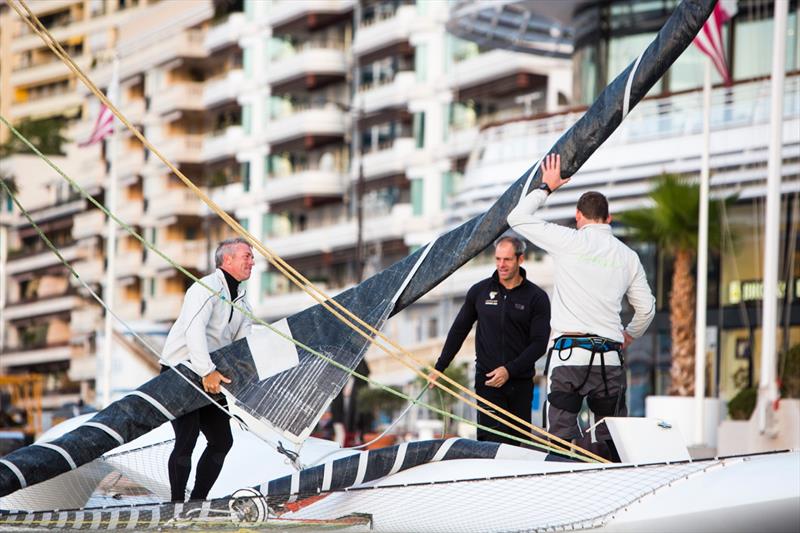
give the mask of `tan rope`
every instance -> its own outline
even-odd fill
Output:
[[[127,128],[207,205],[238,234],[246,240],[279,271],[343,323],[424,379],[428,378],[427,374],[398,356],[403,355],[412,361],[474,399],[481,402],[514,421],[547,438],[542,438],[502,418],[497,414],[465,398],[436,380],[434,385],[488,416],[538,442],[558,448],[557,443],[568,449],[600,462],[609,462],[602,457],[583,449],[540,428],[485,399],[428,364],[415,358],[412,354],[323,292],[276,254],[256,239],[233,218],[222,209],[178,169],[135,128],[82,71],[32,12],[24,0],[9,0],[7,2],[56,55],[60,58],[91,91]],[[376,341],[375,337],[388,344],[393,350]],[[19,2],[26,11],[24,15],[15,2]],[[353,320],[356,324],[344,317],[342,313]]]

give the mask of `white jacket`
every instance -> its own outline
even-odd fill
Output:
[[[535,190],[522,199],[508,217],[508,223],[515,231],[550,254],[554,261],[555,270],[554,289],[551,298],[551,326],[554,337],[567,332],[594,334],[619,342],[623,342],[623,329],[620,317],[622,297],[626,295],[635,312],[625,331],[635,339],[643,335],[655,315],[655,299],[649,287],[643,267],[637,254],[614,236],[608,224],[589,224],[578,230],[548,222],[535,215],[535,211],[544,203],[548,195],[544,190]]]
[[[213,273],[204,277],[201,281],[215,292],[210,292],[207,288],[196,282],[192,284],[186,293],[180,314],[170,330],[163,350],[161,359],[164,364],[171,366],[181,363],[186,365],[200,376],[206,376],[216,368],[208,354],[249,334],[252,321],[240,311],[230,305],[231,296],[223,271],[217,268]],[[240,282],[234,304],[252,312],[244,297],[246,292]]]

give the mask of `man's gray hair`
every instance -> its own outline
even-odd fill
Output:
[[[518,257],[524,255],[526,248],[526,242],[514,234],[504,234],[494,241],[494,246],[495,248],[500,244],[504,242],[508,242],[512,244],[516,256]]]
[[[224,256],[233,254],[237,245],[242,244],[252,247],[250,243],[245,239],[241,237],[232,238],[226,239],[220,242],[215,252],[215,265],[217,268],[221,267]]]

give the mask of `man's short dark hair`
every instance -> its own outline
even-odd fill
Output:
[[[503,235],[494,241],[495,248],[500,244],[504,242],[508,242],[512,244],[516,257],[522,256],[525,252],[526,248],[526,243],[521,239],[513,235]]]
[[[590,191],[583,194],[578,201],[577,208],[587,219],[604,221],[608,219],[609,213],[608,201],[604,195],[596,191]]]

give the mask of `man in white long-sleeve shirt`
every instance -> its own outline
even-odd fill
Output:
[[[222,383],[230,383],[229,379],[217,370],[210,357],[210,353],[246,336],[250,332],[251,321],[246,314],[230,305],[231,300],[238,307],[249,311],[242,282],[250,277],[254,261],[251,247],[245,239],[236,238],[222,241],[215,252],[216,270],[188,288],[178,319],[170,330],[162,354],[163,372],[178,364],[185,365],[201,377],[204,390],[213,395],[219,394]],[[205,499],[220,473],[225,458],[233,443],[229,416],[216,405],[211,404],[172,420],[176,440],[168,464],[172,501],[183,502],[191,466],[191,457],[200,431],[206,436],[207,446],[198,463],[194,486],[189,499]],[[215,397],[219,404],[225,405],[224,398]]]
[[[626,378],[623,364],[623,350],[635,339],[644,334],[655,314],[655,302],[638,255],[612,234],[607,198],[597,192],[586,192],[578,201],[576,212],[577,230],[542,220],[536,212],[553,192],[570,180],[561,178],[560,155],[550,154],[542,162],[542,185],[522,199],[508,217],[508,223],[517,232],[550,254],[554,260],[555,276],[553,293],[551,297],[551,345],[547,365],[548,385],[546,426],[550,433],[567,440],[582,437],[577,417],[585,397],[591,411],[598,420],[606,416],[627,416],[625,401]],[[632,320],[624,329],[620,317],[622,297],[626,297],[635,311]],[[597,439],[604,441],[608,448],[604,455],[616,459],[616,452],[605,427],[602,423],[597,430]]]

